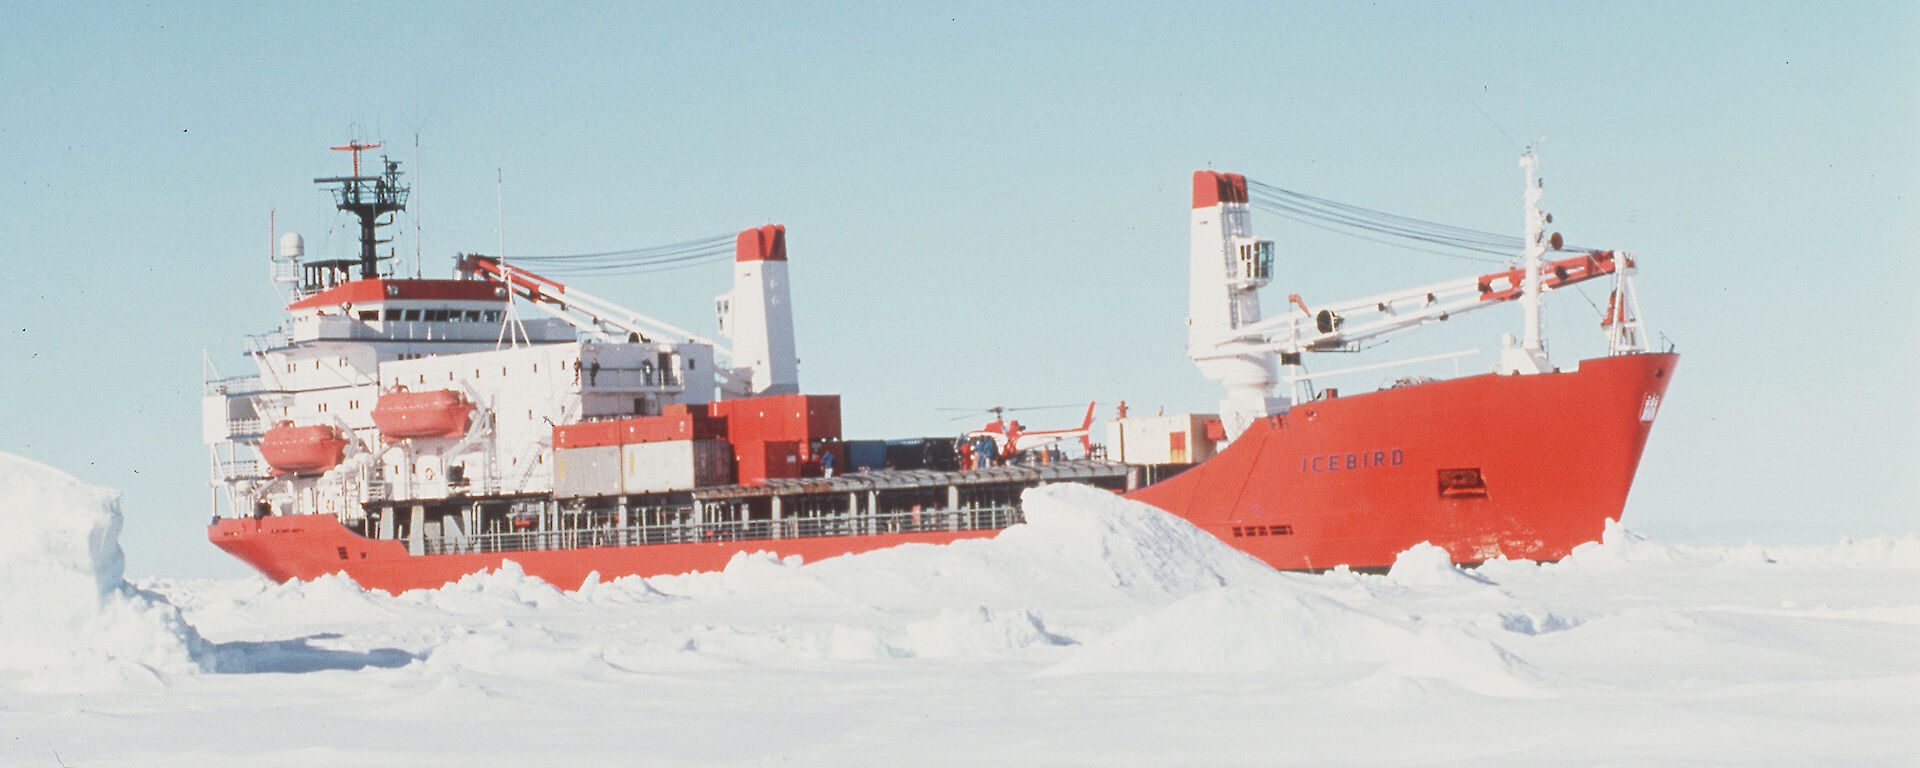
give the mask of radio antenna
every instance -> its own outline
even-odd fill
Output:
[[[421,237],[421,212],[417,197],[415,197],[412,211],[413,219],[413,238],[415,242],[415,278],[423,277],[423,265],[421,253],[422,248]],[[414,136],[415,170],[415,186],[419,187],[421,174],[419,131],[415,130]]]

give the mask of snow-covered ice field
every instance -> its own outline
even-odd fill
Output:
[[[1030,491],[1029,522],[988,540],[900,548],[806,564],[740,555],[722,572],[553,587],[508,569],[428,592],[367,593],[340,577],[277,586],[260,579],[123,581],[115,496],[23,459],[0,455],[0,653],[0,765],[282,766],[695,765],[1920,765],[1920,538],[1882,539],[1811,547],[1698,549],[1650,542],[1618,528],[1556,565],[1505,561],[1462,572],[1431,546],[1410,549],[1388,575],[1278,573],[1166,514],[1075,485]]]

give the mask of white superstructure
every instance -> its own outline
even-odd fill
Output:
[[[702,405],[718,398],[798,391],[784,247],[779,243],[777,261],[764,260],[769,249],[756,248],[758,270],[737,270],[734,294],[755,310],[731,317],[734,339],[756,340],[737,355],[709,340],[486,257],[464,256],[454,279],[400,279],[354,272],[373,262],[362,259],[309,260],[298,234],[285,233],[274,256],[274,281],[292,290],[283,327],[249,339],[248,353],[259,373],[234,379],[210,375],[203,399],[203,437],[212,454],[215,516],[327,513],[358,520],[370,504],[473,497],[540,496],[553,492],[553,427],[585,421],[655,415],[674,405]],[[323,180],[348,185],[383,182],[382,192],[398,188],[395,164],[387,163],[387,176]],[[554,316],[522,320],[512,305],[516,296]]]

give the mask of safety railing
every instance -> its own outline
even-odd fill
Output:
[[[240,395],[257,393],[263,391],[261,379],[258,375],[250,375],[205,381],[203,395]]]
[[[996,530],[1021,522],[1020,510],[1013,506],[988,507],[796,518],[775,520],[685,522],[656,525],[570,528],[545,531],[516,531],[427,538],[422,542],[425,554],[486,553],[703,542],[740,541],[973,530]]]
[[[250,352],[270,350],[289,346],[291,342],[291,335],[284,328],[263,333],[246,335]]]
[[[228,482],[238,479],[248,479],[260,477],[264,474],[261,469],[261,462],[253,459],[218,460],[216,468],[222,482]]]
[[[663,369],[651,366],[633,367],[620,367],[604,366],[599,368],[585,367],[579,371],[579,383],[584,389],[614,391],[682,387],[684,382],[678,371],[668,368]]]

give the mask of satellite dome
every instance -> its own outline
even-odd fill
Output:
[[[278,251],[280,259],[299,260],[304,256],[304,238],[296,232],[288,231],[280,237]]]

